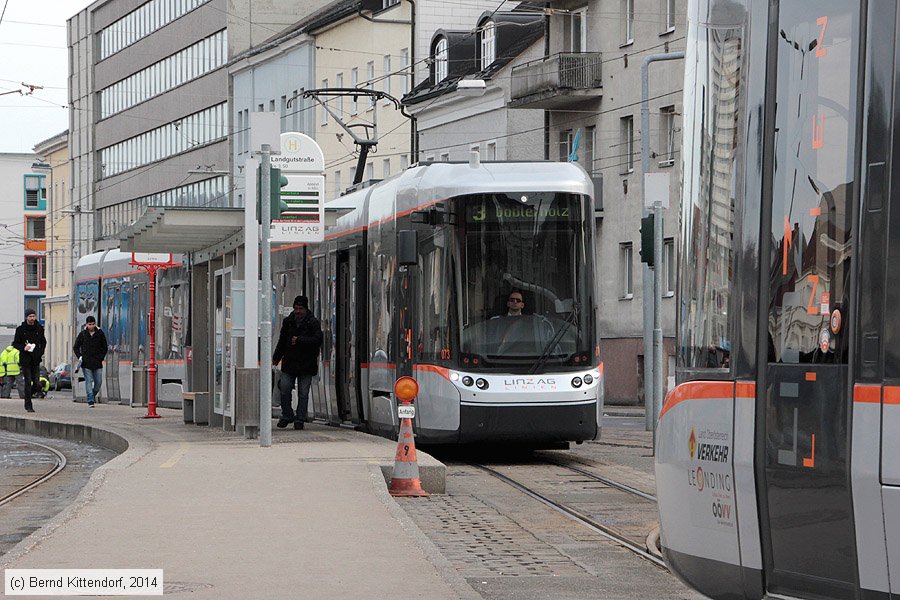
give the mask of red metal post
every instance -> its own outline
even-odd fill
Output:
[[[148,394],[148,411],[144,418],[160,418],[156,411],[157,406],[156,397],[156,375],[157,371],[155,353],[155,280],[158,267],[155,265],[142,265],[149,275],[149,353],[148,382],[149,393]]]
[[[148,410],[144,418],[161,418],[156,411],[157,406],[156,397],[156,376],[157,370],[155,353],[155,300],[156,276],[158,271],[164,269],[175,266],[171,259],[171,254],[166,262],[143,262],[136,260],[133,252],[130,264],[146,272],[149,277],[149,348],[148,383]]]

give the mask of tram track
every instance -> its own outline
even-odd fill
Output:
[[[656,546],[658,538],[658,527],[654,527],[648,532],[645,528],[642,534],[630,533],[606,523],[569,503],[555,498],[560,492],[559,488],[549,492],[537,489],[538,485],[526,483],[521,478],[502,472],[497,465],[470,463],[471,465],[492,476],[596,533],[625,548],[658,567],[669,570]],[[585,469],[551,459],[540,459],[544,462],[537,466],[550,466],[567,470],[636,499],[640,511],[647,510],[649,506],[656,513],[656,499],[653,495]]]
[[[4,448],[5,459],[16,458],[25,465],[8,465],[0,464],[0,471],[10,471],[8,479],[25,479],[24,483],[0,487],[0,507],[4,506],[20,496],[42,484],[60,472],[66,467],[67,461],[66,456],[53,447],[5,433],[0,435],[0,448]],[[4,487],[13,488],[7,491]],[[33,448],[38,448],[36,454]]]

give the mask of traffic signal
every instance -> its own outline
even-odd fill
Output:
[[[288,205],[281,199],[281,189],[289,184],[286,176],[282,174],[282,169],[270,168],[270,198],[264,199],[262,193],[261,177],[258,177],[257,198],[257,220],[261,222],[262,218],[261,207],[268,202],[270,213],[270,219],[273,220],[280,218],[282,212],[288,209]]]
[[[641,218],[640,232],[641,236],[641,244],[639,252],[641,258],[641,262],[647,263],[649,267],[654,267],[654,215]]]

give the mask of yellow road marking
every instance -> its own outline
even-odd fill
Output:
[[[160,468],[171,468],[177,464],[180,460],[187,452],[190,447],[186,444],[181,444],[179,448],[172,456],[169,460],[164,463],[160,465]]]

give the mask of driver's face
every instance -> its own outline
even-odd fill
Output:
[[[509,296],[508,301],[508,305],[513,308],[521,308],[522,304],[523,304],[523,300],[522,296],[515,294]]]

